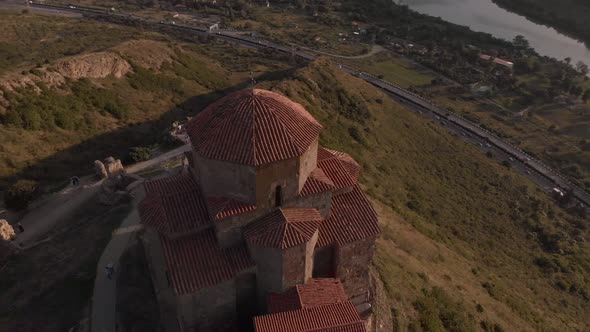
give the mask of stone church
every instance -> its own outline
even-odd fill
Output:
[[[213,103],[191,120],[186,126],[192,149],[188,154],[188,167],[179,174],[145,183],[146,196],[138,207],[145,230],[142,237],[163,322],[167,331],[283,331],[339,331],[335,326],[345,327],[342,331],[366,331],[359,314],[368,308],[371,299],[368,268],[372,257],[375,239],[379,231],[376,213],[358,183],[360,166],[350,155],[318,145],[322,126],[302,106],[277,93],[256,89],[246,89],[228,95]]]

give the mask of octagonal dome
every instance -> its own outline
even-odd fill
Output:
[[[195,151],[205,158],[230,162],[240,164],[257,166],[300,156],[307,150],[320,133],[322,126],[302,106],[279,94],[270,91],[257,89],[246,89],[228,95],[211,104],[188,123],[187,131]]]

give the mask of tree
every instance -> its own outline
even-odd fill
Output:
[[[568,65],[572,64],[571,63],[571,59],[570,57],[566,57],[564,60],[564,62]]]
[[[517,35],[513,40],[513,45],[518,48],[521,49],[527,49],[530,47],[530,43],[529,42],[525,37],[521,35]]]
[[[587,90],[583,93],[581,97],[584,102],[588,102],[590,99],[590,89],[588,90]]]
[[[576,69],[579,70],[577,71],[584,75],[588,75],[589,71],[589,67],[582,61],[578,61],[576,65]]]
[[[139,162],[149,160],[151,156],[151,149],[148,147],[132,147],[129,156],[134,162]]]

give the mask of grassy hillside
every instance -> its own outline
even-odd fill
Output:
[[[161,142],[173,120],[186,118],[191,111],[202,107],[219,96],[222,90],[246,83],[251,72],[256,76],[277,73],[290,65],[275,55],[213,43],[200,45],[178,42],[166,36],[103,23],[81,21],[77,19],[0,13],[0,25],[10,26],[9,33],[0,37],[7,46],[0,48],[0,54],[17,50],[32,49],[29,57],[16,56],[12,58],[6,54],[0,58],[11,60],[8,67],[17,69],[0,71],[0,189],[20,176],[50,182],[63,181],[76,174],[85,174],[92,171],[92,161],[111,155],[124,158],[132,146],[151,146]],[[39,39],[48,41],[45,48],[37,45]],[[75,54],[66,51],[77,46]],[[82,31],[80,35],[72,36],[73,31]],[[48,57],[38,63],[42,56]]]
[[[558,208],[529,182],[511,172],[435,124],[415,116],[363,81],[347,75],[321,60],[294,71],[276,55],[215,44],[184,44],[159,35],[143,36],[139,45],[118,39],[100,49],[117,59],[120,68],[131,67],[118,79],[114,74],[98,78],[68,78],[56,85],[45,83],[4,92],[0,130],[0,177],[27,176],[53,181],[87,171],[92,160],[110,155],[123,156],[129,147],[154,144],[172,121],[193,114],[228,90],[242,88],[253,70],[260,87],[276,90],[303,104],[325,127],[321,140],[324,145],[351,153],[364,167],[362,184],[373,199],[380,215],[383,231],[378,241],[375,264],[390,297],[396,330],[433,331],[589,330],[590,320],[586,314],[590,309],[590,236],[585,221],[574,218]],[[29,313],[39,309],[38,302],[26,292],[33,290],[47,308],[60,308],[62,299],[72,295],[71,287],[64,287],[62,277],[35,284],[36,273],[27,273],[29,265],[17,260],[8,267],[17,269],[2,287],[5,294],[21,299],[14,311],[18,316],[1,317],[0,324],[13,327],[15,319],[32,321]],[[26,60],[18,71],[4,73],[13,79],[67,76],[57,57],[39,65]],[[76,313],[59,324],[59,330],[71,325],[80,315]],[[33,42],[35,35],[10,39],[7,43]],[[62,19],[72,28],[82,23],[75,19]],[[82,59],[72,54],[69,64],[79,64]],[[80,309],[88,294],[74,300]],[[43,271],[60,269],[62,265],[46,265]],[[58,263],[67,265],[74,258],[67,256]],[[21,290],[20,284],[33,286]],[[85,273],[85,285],[91,280]]]
[[[375,262],[390,295],[398,329],[431,330],[474,330],[480,327],[490,331],[499,326],[506,330],[584,330],[590,328],[590,321],[584,313],[590,309],[588,235],[585,223],[564,213],[528,181],[514,174],[433,123],[425,121],[402,109],[373,87],[355,78],[348,76],[324,63],[318,62],[296,72],[292,79],[261,85],[277,90],[304,105],[326,128],[321,138],[322,144],[349,152],[362,163],[364,169],[362,181],[368,193],[377,200],[384,232],[378,243]]]

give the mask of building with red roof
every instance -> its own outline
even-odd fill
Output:
[[[279,94],[265,90],[247,89],[227,95],[210,105],[186,125],[192,147],[187,168],[175,175],[145,183],[146,196],[139,205],[139,213],[146,230],[142,237],[163,322],[168,331],[231,331],[252,322],[254,314],[270,313],[253,319],[256,331],[366,331],[357,310],[367,307],[370,295],[368,268],[373,252],[374,242],[379,230],[376,213],[358,184],[361,167],[350,155],[319,146],[319,136],[322,126],[300,105]]]

